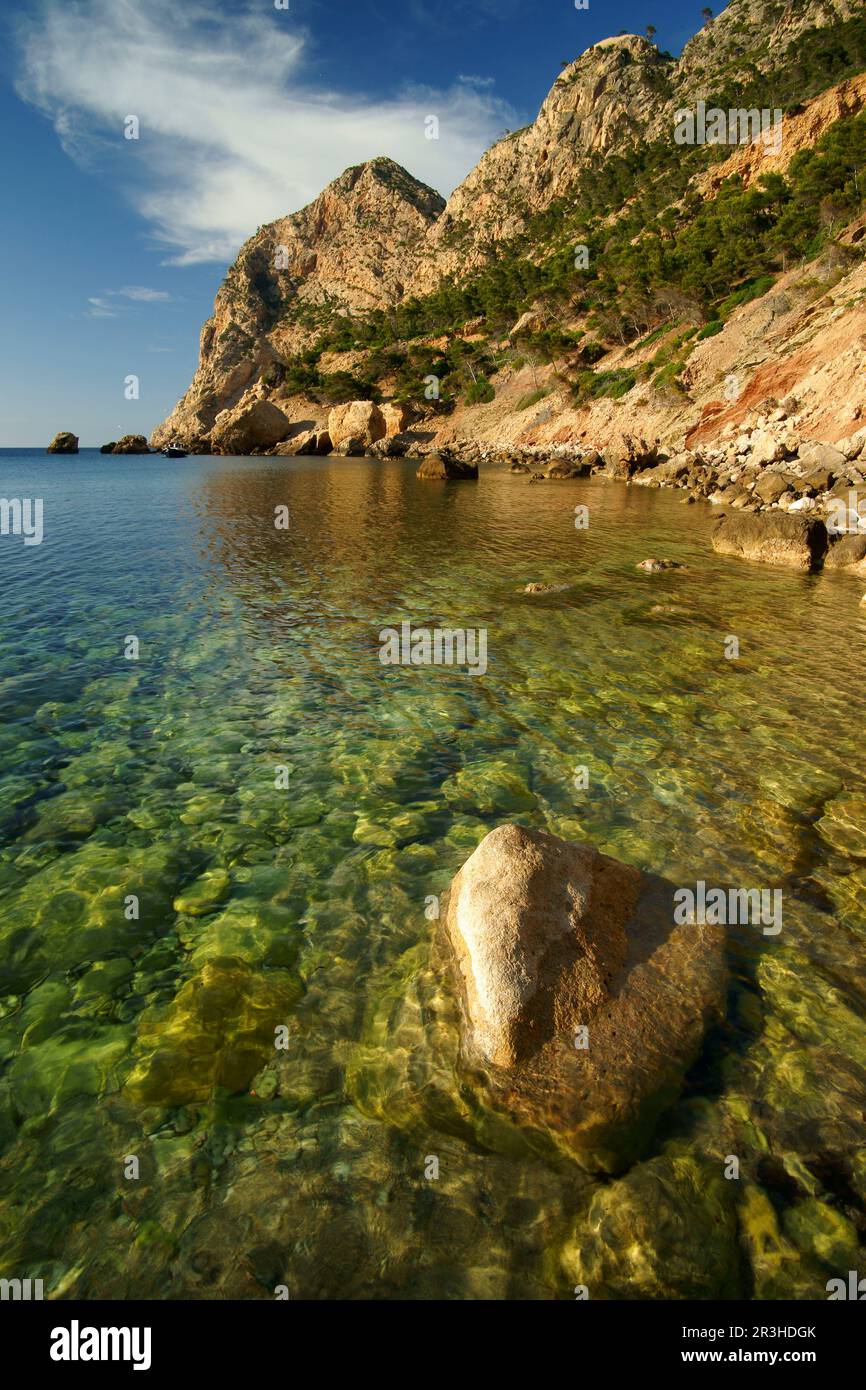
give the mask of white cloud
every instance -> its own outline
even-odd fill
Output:
[[[17,30],[21,57],[18,92],[52,119],[65,149],[75,160],[111,170],[176,264],[229,260],[256,227],[305,205],[348,166],[386,154],[447,196],[502,130],[520,124],[513,109],[475,81],[458,81],[447,91],[405,86],[388,96],[362,96],[316,86],[310,75],[314,65],[309,35],[295,25],[289,12],[262,10],[222,16],[200,1],[78,0],[77,4],[43,0]],[[139,140],[124,140],[124,121],[129,114],[139,117]],[[440,139],[425,139],[425,116],[438,115]]]
[[[116,313],[114,308],[105,298],[99,297],[88,297],[88,305],[90,306],[86,312],[87,317],[97,318],[116,317]]]
[[[141,286],[127,286],[110,293],[138,302],[151,302],[168,301],[172,298],[168,292],[156,290]]]

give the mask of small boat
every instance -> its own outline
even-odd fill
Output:
[[[187,456],[187,451],[177,444],[168,444],[162,451],[163,455],[169,458],[183,458]]]

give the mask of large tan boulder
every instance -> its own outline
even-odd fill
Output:
[[[739,512],[720,517],[712,534],[712,547],[718,553],[808,571],[819,566],[827,549],[828,537],[826,527],[820,519],[779,511],[758,513]]]
[[[616,1171],[633,1161],[650,1140],[658,1116],[679,1095],[686,1072],[698,1057],[708,1025],[722,1017],[725,993],[724,928],[699,921],[675,922],[675,886],[603,855],[587,844],[572,844],[550,834],[507,824],[488,834],[452,881],[440,934],[461,1009],[461,1069],[485,1105],[506,1113],[511,1121],[543,1133],[589,1168]]]
[[[259,399],[251,401],[236,412],[223,412],[217,419],[212,432],[211,441],[215,451],[227,454],[249,454],[253,449],[271,447],[285,439],[292,429],[291,422],[284,412],[268,400]]]
[[[317,431],[304,428],[297,430],[287,439],[275,446],[274,453],[281,456],[315,455],[318,451],[318,442],[319,436]]]
[[[486,1060],[507,1067],[531,1054],[551,1038],[554,1029],[587,1022],[610,995],[610,984],[627,957],[625,926],[637,898],[638,871],[603,856],[590,847],[567,842],[545,833],[506,824],[487,835],[454,879],[450,895],[447,927],[465,989],[472,1044]]]
[[[77,454],[79,450],[79,438],[70,432],[62,431],[57,433],[47,448],[46,452],[53,454]]]
[[[404,403],[395,401],[384,404],[380,409],[386,425],[386,436],[390,437],[404,432],[413,422],[415,418],[415,413],[410,406]]]
[[[368,447],[385,436],[387,428],[385,417],[379,406],[370,401],[356,401],[334,407],[329,414],[327,430],[331,440],[333,450],[339,454],[342,445],[352,442],[354,448],[361,447]]]

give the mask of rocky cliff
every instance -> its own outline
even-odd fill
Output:
[[[348,313],[372,307],[383,307],[400,299],[425,234],[444,208],[443,198],[389,159],[380,158],[346,170],[307,207],[263,227],[245,243],[218,292],[213,315],[201,330],[199,367],[189,389],[170,416],[154,433],[151,441],[160,448],[174,438],[196,447],[203,447],[211,435],[218,413],[235,408],[279,355],[295,352],[315,335],[316,316],[337,310]]]
[[[672,148],[675,111],[698,100],[740,99],[769,108],[783,107],[797,143],[787,141],[774,166],[755,145],[736,150],[725,163],[710,152],[687,186],[692,200],[714,198],[725,178],[735,173],[748,185],[770,170],[786,168],[794,149],[808,148],[833,120],[862,110],[866,89],[860,79],[833,84],[837,26],[863,13],[862,0],[735,0],[687,43],[678,61],[659,51],[647,37],[622,35],[599,42],[563,69],[532,124],[496,143],[446,202],[392,161],[383,157],[348,170],[307,207],[258,230],[245,244],[218,293],[213,314],[202,330],[199,366],[189,390],[151,439],[157,447],[175,439],[196,450],[270,448],[297,428],[321,429],[336,398],[318,400],[307,382],[286,385],[285,367],[300,351],[318,346],[338,365],[323,336],[339,315],[362,319],[371,311],[390,312],[496,263],[505,247],[521,246],[521,255],[536,262],[567,241],[538,221],[570,206],[608,160],[636,151]],[[805,123],[797,113],[804,84],[825,95]],[[364,366],[364,352],[342,355],[344,368]],[[427,338],[426,342],[445,351],[449,337]],[[822,45],[814,40],[832,25],[833,39]],[[611,340],[600,345],[615,355],[624,344]],[[628,211],[629,189],[621,206],[611,218]]]

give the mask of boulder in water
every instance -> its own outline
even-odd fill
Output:
[[[808,571],[819,567],[827,549],[828,535],[824,522],[816,518],[776,511],[758,513],[739,513],[720,517],[712,534],[712,547],[718,553]]]
[[[446,453],[433,453],[426,458],[417,471],[416,477],[426,479],[440,479],[455,480],[478,479],[478,468],[477,464],[466,463]]]
[[[649,1140],[658,1115],[678,1096],[686,1072],[698,1056],[707,1027],[722,1015],[725,983],[723,929],[704,923],[674,924],[674,886],[597,852],[592,846],[507,824],[488,834],[452,881],[443,927],[460,1004],[462,1064],[470,1082],[481,1090],[484,1100],[522,1124],[554,1134],[558,1143],[587,1167],[615,1171],[632,1161]]]

